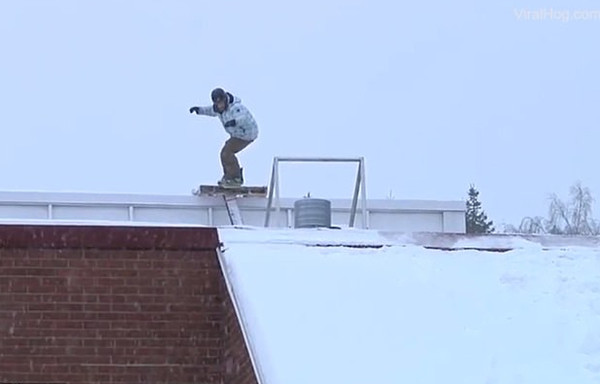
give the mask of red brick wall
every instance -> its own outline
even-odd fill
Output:
[[[257,380],[247,350],[246,346],[233,305],[230,302],[226,304],[226,315],[224,321],[224,330],[225,338],[223,358],[224,382],[234,384],[257,384]]]
[[[235,315],[223,280],[215,250],[219,245],[217,231],[210,228],[163,228],[64,226],[0,226],[0,382],[73,383],[223,383],[226,376],[235,384],[248,383],[248,369],[226,373],[225,356],[235,355],[240,367],[249,366],[249,359],[244,345],[238,342]]]

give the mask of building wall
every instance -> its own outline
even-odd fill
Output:
[[[160,228],[94,226],[48,226],[2,225],[0,232],[0,382],[41,383],[211,383],[252,383],[248,351],[241,340],[241,332],[221,272],[216,252],[219,242],[216,230],[211,228]]]
[[[204,225],[211,226],[231,225],[222,196],[164,196],[64,193],[0,192],[0,220],[100,221]],[[358,204],[353,226],[359,228],[413,232],[465,233],[465,202],[459,201],[410,200],[374,199],[367,201],[365,209]],[[268,199],[263,197],[246,197],[237,199],[244,225],[265,226]],[[294,204],[298,199],[283,198],[273,202],[269,222],[269,227],[294,227]],[[332,225],[341,227],[350,226],[352,200],[348,199],[330,199],[332,211]]]
[[[224,335],[223,358],[223,382],[229,384],[257,384],[257,380],[247,350],[243,335],[240,328],[237,317],[232,305],[226,305],[226,314],[224,322]]]

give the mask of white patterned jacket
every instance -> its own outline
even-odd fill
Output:
[[[227,92],[227,95],[229,99],[228,107],[222,113],[218,113],[214,108],[214,106],[205,106],[197,107],[198,115],[214,116],[218,116],[224,128],[231,136],[248,141],[254,141],[258,135],[258,126],[250,111],[241,103],[241,99]]]

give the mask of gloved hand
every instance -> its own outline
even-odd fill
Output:
[[[235,127],[236,125],[236,120],[234,119],[226,122],[225,122],[224,126],[227,127]]]
[[[194,113],[199,114],[199,107],[195,106],[193,107],[191,107],[189,111],[190,113]]]

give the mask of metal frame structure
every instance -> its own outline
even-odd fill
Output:
[[[359,192],[361,196],[362,224],[362,228],[367,228],[367,207],[365,173],[364,157],[352,158],[302,157],[274,157],[271,178],[269,188],[267,209],[266,207],[265,227],[268,227],[270,223],[270,218],[273,202],[273,197],[275,196],[275,207],[277,215],[279,218],[280,208],[279,168],[279,162],[354,162],[358,163],[357,173],[350,214],[349,227],[353,227],[355,219],[358,202]]]

